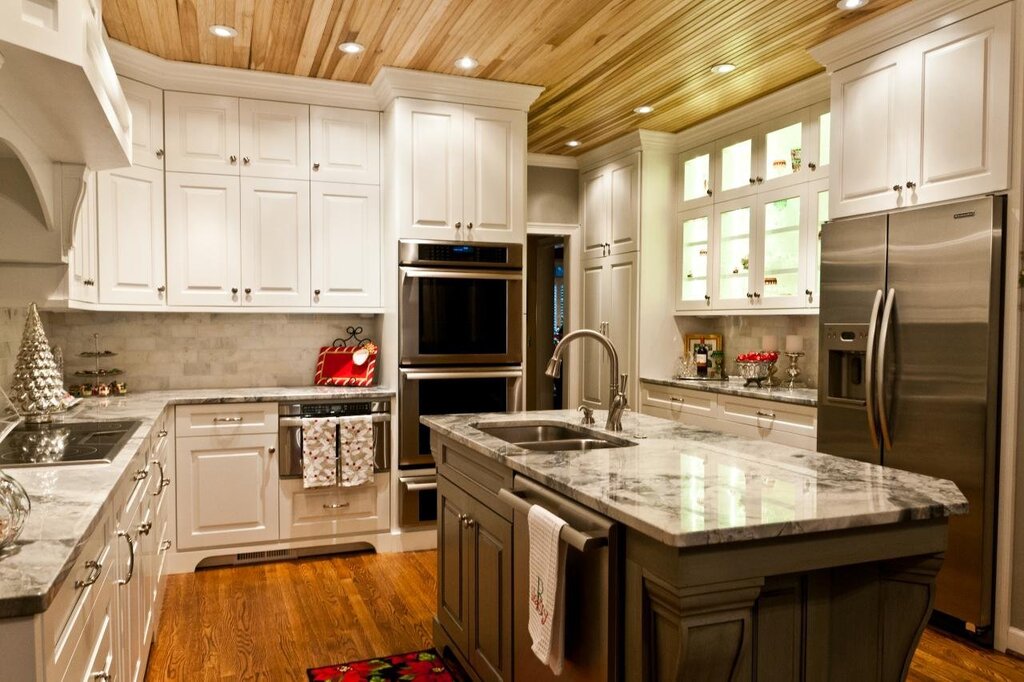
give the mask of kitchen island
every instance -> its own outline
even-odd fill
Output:
[[[779,445],[755,441],[642,415],[630,432],[611,434],[595,427],[577,427],[578,441],[561,440],[576,451],[543,442],[516,444],[498,437],[510,423],[553,431],[580,422],[575,411],[425,417],[439,471],[439,597],[435,644],[451,651],[482,680],[547,679],[535,667],[520,628],[526,597],[521,588],[523,515],[510,498],[540,487],[611,520],[603,584],[591,575],[567,575],[566,585],[590,584],[586,599],[567,598],[567,680],[592,678],[592,661],[573,660],[584,650],[575,640],[594,636],[575,632],[601,617],[609,651],[602,677],[631,680],[837,679],[895,680],[904,678],[917,643],[931,613],[936,576],[942,563],[948,517],[967,512],[966,499],[951,482]],[[594,598],[602,585],[612,595],[603,614],[571,609]],[[570,572],[591,565],[570,559]]]

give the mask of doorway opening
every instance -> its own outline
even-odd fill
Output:
[[[544,371],[556,345],[565,333],[568,319],[568,281],[565,261],[566,241],[564,236],[527,235],[527,377],[526,410],[563,409],[567,404],[565,375],[556,379],[547,376]]]

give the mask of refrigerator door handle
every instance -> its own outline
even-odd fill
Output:
[[[876,368],[876,386],[879,421],[885,450],[892,450],[891,433],[891,427],[889,423],[885,393],[885,359],[888,334],[890,328],[892,311],[896,293],[894,288],[890,288],[886,300],[881,326],[879,341],[879,356]]]
[[[866,354],[866,385],[865,395],[867,422],[873,448],[877,450],[879,446],[874,399],[874,362],[875,346],[878,318],[884,292],[880,289],[876,291],[869,324]]]

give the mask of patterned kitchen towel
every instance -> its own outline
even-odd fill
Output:
[[[539,505],[532,505],[528,513],[529,551],[529,580],[528,629],[532,642],[532,650],[541,662],[549,666],[555,675],[561,675],[564,661],[564,584],[565,546],[560,540],[560,532],[567,522]]]
[[[339,420],[335,417],[302,418],[303,470],[303,488],[327,487],[337,485],[338,443],[337,435]]]
[[[339,417],[339,448],[341,479],[340,485],[347,487],[358,486],[373,482],[375,440],[374,436],[372,416]]]

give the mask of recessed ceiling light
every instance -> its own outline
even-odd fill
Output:
[[[365,50],[364,46],[356,42],[344,42],[339,45],[338,48],[341,51],[347,54],[356,54],[360,53]]]
[[[837,7],[842,10],[854,10],[863,8],[868,4],[869,0],[840,0],[837,3]]]
[[[711,67],[712,73],[719,74],[726,74],[731,72],[736,69],[736,65],[729,63],[720,63],[722,64],[717,64]]]
[[[566,141],[566,146],[571,147],[578,147],[581,143],[577,140],[571,140],[567,142]]]
[[[239,34],[236,29],[230,26],[222,25],[212,25],[208,28],[212,34],[218,37],[225,38],[231,38],[235,37]]]
[[[466,70],[472,69],[478,67],[478,61],[470,56],[465,56],[455,61],[455,66],[461,69]]]
[[[633,110],[635,114],[645,115],[653,112],[654,110],[653,106],[647,105],[643,105],[637,107]]]

